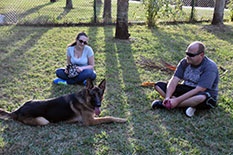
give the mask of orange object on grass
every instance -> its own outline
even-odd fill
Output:
[[[176,70],[176,67],[170,66],[168,66],[166,67],[172,70]]]
[[[145,86],[154,85],[156,83],[144,82],[144,84],[143,82],[141,86]]]

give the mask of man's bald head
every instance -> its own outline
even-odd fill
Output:
[[[202,52],[204,53],[205,51],[205,46],[202,42],[198,41],[194,41],[196,42],[193,42],[189,45],[187,49],[188,51],[191,50],[197,52],[197,53]]]

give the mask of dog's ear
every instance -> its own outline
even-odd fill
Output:
[[[104,78],[98,86],[100,88],[104,90],[105,90],[106,82],[106,80]]]
[[[86,81],[86,85],[87,89],[92,89],[94,86],[92,81],[89,77]]]

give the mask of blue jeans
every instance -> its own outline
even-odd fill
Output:
[[[83,83],[83,81],[89,78],[93,80],[97,79],[96,78],[96,74],[95,71],[94,71],[90,69],[86,69],[79,73],[78,76],[77,76],[73,78],[69,78],[67,74],[63,71],[66,69],[62,68],[59,68],[61,69],[57,69],[56,72],[57,77],[59,77],[59,78],[67,81],[67,84],[79,84]]]

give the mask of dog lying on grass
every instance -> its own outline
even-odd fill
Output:
[[[23,123],[29,125],[37,126],[38,125],[46,125],[50,123],[64,122],[71,123],[79,123],[87,126],[91,125],[95,125],[104,123],[119,122],[125,122],[128,120],[120,118],[107,116],[105,117],[95,117],[95,115],[99,115],[101,111],[100,110],[101,104],[105,90],[106,80],[104,79],[98,86],[94,86],[91,80],[89,78],[86,83],[86,87],[80,90],[79,92],[58,97],[45,100],[40,100],[36,101],[32,100],[27,102],[20,107],[15,111],[10,113],[0,108],[0,119],[12,119]]]

